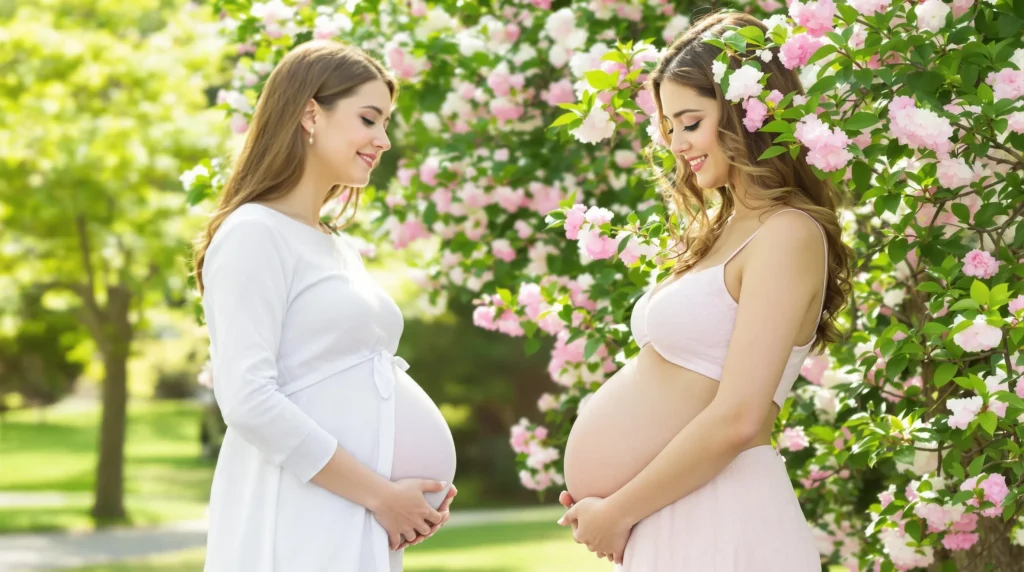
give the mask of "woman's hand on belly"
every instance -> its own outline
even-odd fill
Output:
[[[418,544],[426,540],[435,534],[443,525],[447,523],[450,517],[450,506],[452,501],[457,494],[457,489],[453,484],[446,495],[438,510],[441,515],[441,521],[431,527],[430,531],[425,535],[418,535],[413,541],[404,541],[396,550],[401,550],[409,546]]]
[[[438,492],[444,489],[446,483],[430,480],[411,478],[388,483],[387,491],[382,499],[371,509],[375,517],[389,535],[389,549],[394,550],[402,543],[402,539],[414,539],[420,534],[427,534],[433,526],[441,521],[441,515],[429,505],[422,494],[426,492]]]
[[[558,523],[564,526],[569,525],[574,527],[573,535],[576,542],[586,545],[589,550],[596,553],[600,557],[608,557],[617,564],[622,563],[626,545],[633,525],[623,516],[615,514],[612,510],[612,506],[603,499],[592,497],[588,497],[575,502]]]

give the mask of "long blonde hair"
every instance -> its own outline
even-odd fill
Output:
[[[701,40],[711,37],[720,39],[729,25],[738,27],[755,26],[766,32],[765,26],[753,16],[738,12],[717,12],[702,18],[672,44],[647,80],[658,110],[659,125],[665,142],[670,140],[660,98],[660,87],[666,80],[691,88],[701,95],[718,100],[721,111],[718,129],[719,142],[730,166],[730,182],[747,190],[750,198],[771,208],[784,205],[804,211],[815,219],[825,231],[828,245],[828,278],[815,345],[821,347],[840,338],[835,319],[848,300],[853,250],[843,242],[837,211],[838,195],[831,183],[817,178],[806,160],[806,149],[802,148],[796,160],[786,153],[760,161],[756,160],[772,143],[772,134],[759,131],[752,133],[744,130],[742,106],[726,101],[720,86],[714,79],[711,65],[722,50]],[[659,177],[663,191],[674,203],[678,211],[687,221],[682,236],[669,224],[670,231],[677,242],[678,256],[673,270],[676,274],[688,271],[708,254],[735,209],[736,198],[728,186],[716,188],[720,205],[710,218],[707,192],[700,188],[692,171],[677,160],[674,172]],[[760,64],[763,72],[768,76],[766,88],[784,93],[803,92],[798,75],[780,64],[778,50],[773,50],[772,61]],[[741,62],[730,57],[729,69],[736,69]],[[659,170],[652,153],[652,162],[655,172]]]
[[[216,232],[227,216],[244,204],[259,200],[271,200],[286,195],[299,183],[304,171],[308,137],[300,122],[307,103],[312,98],[325,110],[330,110],[339,101],[349,96],[359,87],[374,80],[381,80],[386,84],[394,102],[398,91],[397,83],[381,64],[357,48],[331,41],[318,40],[301,44],[284,56],[270,75],[256,105],[245,141],[232,171],[222,190],[217,207],[211,214],[205,230],[196,240],[194,246],[194,271],[199,292],[203,292],[202,268],[206,252]],[[336,185],[328,191],[324,204],[348,191],[348,195],[338,218],[351,208],[354,217],[360,197],[359,189]]]

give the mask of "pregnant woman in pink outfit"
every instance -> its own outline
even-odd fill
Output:
[[[837,338],[835,319],[849,292],[850,249],[842,243],[834,190],[814,175],[803,151],[794,161],[788,153],[763,161],[756,160],[772,143],[773,134],[745,130],[741,105],[726,101],[711,67],[720,50],[701,39],[722,36],[726,26],[766,28],[757,19],[741,13],[719,13],[704,18],[672,44],[649,79],[664,137],[676,159],[675,175],[665,182],[665,191],[688,220],[672,275],[636,301],[631,318],[632,335],[642,350],[595,393],[578,417],[569,436],[564,461],[566,487],[561,500],[569,509],[561,522],[574,528],[575,539],[628,572],[821,572],[819,556],[781,458],[770,444],[773,424],[808,352]],[[801,90],[797,75],[781,65],[775,52],[771,61],[760,65],[768,76],[766,89],[788,93]],[[710,210],[707,199],[717,194],[717,207]]]
[[[403,328],[402,312],[368,273],[351,239],[319,221],[322,206],[347,192],[352,205],[383,152],[391,147],[386,131],[398,86],[380,64],[354,48],[330,42],[307,42],[286,55],[271,74],[257,104],[243,149],[196,251],[197,276],[210,335],[215,396],[228,427],[217,464],[211,492],[206,572],[393,572],[402,570],[403,547],[431,536],[448,519],[448,507],[454,495],[455,451],[451,433],[437,407],[405,371],[409,364],[395,355]]]

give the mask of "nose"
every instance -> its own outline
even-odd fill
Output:
[[[687,139],[683,133],[683,129],[675,129],[671,136],[670,149],[674,155],[679,156],[684,155],[691,147]]]
[[[386,132],[384,132],[374,140],[373,145],[381,152],[388,151],[391,147],[391,143],[388,136]]]

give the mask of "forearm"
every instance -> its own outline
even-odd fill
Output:
[[[667,445],[637,476],[608,498],[614,508],[614,512],[624,516],[632,526],[646,517],[693,492],[714,478],[742,451],[747,439],[736,422],[735,417],[712,405],[700,413],[682,430]]]
[[[390,482],[362,463],[339,446],[327,464],[309,481],[337,495],[366,508],[372,512],[376,512],[385,495]]]

